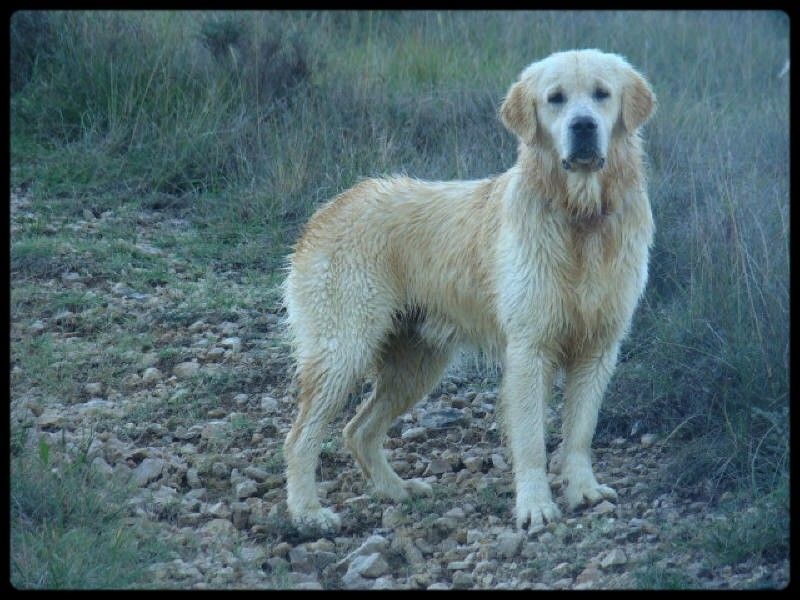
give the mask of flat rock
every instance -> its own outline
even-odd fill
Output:
[[[149,367],[143,372],[142,377],[142,382],[146,384],[150,383],[154,383],[159,381],[163,379],[163,375],[159,369],[154,367]]]
[[[446,408],[442,409],[426,411],[419,419],[420,426],[431,429],[441,429],[466,424],[469,420],[464,411],[459,409],[451,408]]]
[[[440,475],[440,474],[452,472],[452,465],[448,461],[441,459],[437,458],[430,461],[427,468],[425,472],[426,475]]]
[[[650,434],[645,434],[641,436],[640,441],[642,447],[647,448],[651,447],[655,442],[658,437],[654,434],[648,433]]]
[[[347,571],[352,571],[364,578],[376,578],[389,572],[389,567],[383,556],[378,552],[364,556],[358,556],[354,558]]]
[[[180,363],[173,368],[173,373],[176,377],[180,379],[184,379],[189,378],[195,375],[199,372],[200,367],[199,363],[193,362],[184,362]]]
[[[214,537],[229,537],[236,534],[236,528],[230,520],[226,519],[217,518],[211,520],[200,528],[200,532]]]
[[[145,458],[133,471],[131,480],[137,487],[142,487],[161,476],[164,466],[164,460],[157,458]]]
[[[306,547],[301,545],[291,548],[288,553],[289,560],[293,570],[303,572],[310,572],[314,570],[313,557]]]
[[[419,440],[424,439],[427,435],[427,430],[423,427],[412,427],[403,432],[401,436],[402,440],[407,441]]]
[[[614,548],[604,555],[600,562],[600,566],[603,568],[607,568],[611,566],[625,564],[628,562],[628,558],[624,551],[620,548]]]
[[[254,496],[258,493],[258,487],[255,481],[250,479],[246,479],[236,485],[236,496],[240,499],[244,499],[249,497]]]
[[[503,558],[512,558],[518,554],[525,537],[524,533],[514,531],[500,534],[495,545],[495,549],[498,555]]]
[[[457,571],[453,576],[452,581],[452,585],[454,589],[469,589],[473,587],[474,583],[473,575],[469,573],[462,571]]]

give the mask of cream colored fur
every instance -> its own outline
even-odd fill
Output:
[[[528,67],[509,91],[501,109],[503,123],[520,138],[517,163],[500,176],[474,181],[428,182],[402,177],[364,180],[317,210],[295,247],[285,285],[285,301],[297,364],[299,412],[285,443],[289,511],[296,524],[334,530],[340,526],[339,516],[319,503],[314,479],[325,426],[341,409],[360,378],[375,374],[375,389],[344,429],[345,441],[378,494],[396,500],[431,491],[424,481],[400,479],[381,450],[387,428],[436,384],[458,344],[473,343],[494,350],[504,363],[500,415],[513,461],[516,490],[516,522],[519,527],[559,518],[560,512],[551,495],[546,472],[544,409],[558,368],[566,374],[562,448],[550,466],[562,469],[568,507],[616,497],[615,491],[595,480],[589,450],[602,397],[615,366],[618,350],[647,279],[648,251],[654,231],[646,188],[638,129],[652,112],[655,99],[647,82],[620,57],[590,49],[555,54]],[[575,116],[587,115],[597,120],[597,145],[604,158],[603,168],[566,170],[562,164],[570,139],[565,129]],[[557,106],[547,99],[557,87],[565,99]],[[608,98],[596,99],[598,84],[610,93]]]

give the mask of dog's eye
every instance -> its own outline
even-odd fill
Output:
[[[561,104],[565,102],[565,97],[563,93],[559,91],[552,94],[548,96],[548,102],[552,104]]]
[[[596,88],[593,94],[594,99],[598,100],[602,100],[607,98],[610,96],[609,92],[602,88],[598,87],[599,88]]]

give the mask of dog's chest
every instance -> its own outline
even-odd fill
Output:
[[[554,256],[554,288],[560,299],[551,299],[559,303],[566,322],[572,324],[572,329],[581,336],[592,336],[624,327],[632,312],[642,286],[643,268],[642,261],[646,261],[646,256],[636,244],[631,244],[617,227],[609,226],[586,231],[571,231],[565,242],[563,256]]]

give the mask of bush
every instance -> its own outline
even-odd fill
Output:
[[[54,38],[47,12],[20,11],[13,14],[10,20],[9,34],[10,38],[10,82],[12,94],[19,92],[30,81],[36,77],[36,69],[41,61],[49,60],[54,49]]]

